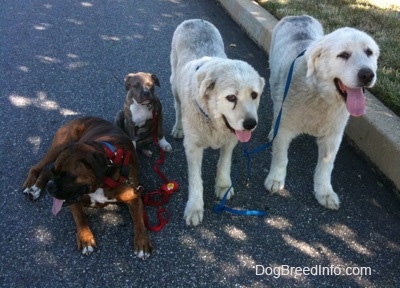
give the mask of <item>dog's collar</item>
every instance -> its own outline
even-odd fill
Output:
[[[115,147],[110,143],[108,142],[100,142],[107,147],[112,153],[115,153],[116,151]]]
[[[201,106],[197,101],[195,98],[194,101],[200,112],[209,120],[211,120],[211,119],[208,114],[207,114]]]
[[[101,142],[104,146],[104,150],[107,156],[109,162],[107,166],[107,169],[104,176],[102,186],[105,187],[114,188],[118,186],[124,182],[128,184],[129,180],[130,168],[129,163],[131,155],[131,151],[127,150],[123,150],[122,148],[116,148],[108,142]],[[120,174],[119,179],[115,180],[111,177],[116,168],[120,170]]]

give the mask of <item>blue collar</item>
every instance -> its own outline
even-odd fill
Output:
[[[209,120],[211,120],[211,119],[207,113],[206,113],[197,101],[197,100],[194,99],[194,101],[196,105],[202,114]]]
[[[113,152],[114,154],[116,151],[115,147],[111,144],[111,143],[103,141],[104,142],[99,142],[101,143],[109,148],[109,150]]]

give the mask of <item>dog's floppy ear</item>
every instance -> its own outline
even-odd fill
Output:
[[[323,51],[322,46],[319,41],[315,41],[317,42],[312,43],[307,50],[306,49],[305,55],[307,62],[307,72],[306,76],[308,77],[312,76],[315,72],[317,65]]]
[[[207,95],[207,92],[213,89],[215,85],[216,79],[210,75],[212,73],[208,72],[201,72],[197,77],[198,89],[199,93],[198,94],[199,97],[203,97]]]
[[[131,73],[127,75],[126,75],[124,79],[125,87],[126,91],[130,91],[129,90],[131,86],[130,79],[132,78],[133,74]]]
[[[98,182],[102,181],[105,172],[107,168],[108,161],[104,153],[103,153],[96,151],[91,153],[87,153],[87,154],[83,162],[91,168],[95,175],[96,181]]]
[[[151,74],[151,76],[153,80],[155,85],[159,87],[160,87],[160,83],[158,78],[155,74]]]

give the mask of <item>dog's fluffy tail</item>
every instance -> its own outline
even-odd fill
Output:
[[[124,113],[123,110],[120,110],[116,115],[114,119],[114,125],[115,125],[125,132],[126,130],[125,131],[124,119],[125,121],[124,117]]]

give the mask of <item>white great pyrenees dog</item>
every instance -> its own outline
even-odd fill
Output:
[[[286,80],[291,63],[302,50],[306,49],[305,54],[296,61],[290,89],[283,107],[279,131],[273,143],[272,160],[270,170],[264,184],[269,191],[276,192],[284,188],[288,160],[287,153],[291,140],[300,134],[305,133],[316,137],[318,146],[318,161],[314,176],[314,190],[315,196],[319,203],[329,209],[338,209],[340,201],[331,184],[331,175],[336,157],[349,116],[360,116],[365,113],[365,97],[363,91],[364,87],[372,87],[376,81],[377,61],[379,54],[379,48],[375,41],[365,33],[352,28],[342,28],[324,36],[322,26],[317,20],[309,16],[289,16],[284,18],[278,23],[273,32],[269,56],[271,96],[274,104],[274,118],[270,135],[272,137],[274,127],[282,102]]]
[[[264,78],[260,77],[253,67],[244,61],[228,59],[225,53],[223,40],[217,28],[209,22],[199,19],[193,19],[182,22],[176,29],[172,39],[171,64],[171,87],[175,102],[176,121],[171,134],[176,138],[184,138],[184,145],[188,167],[189,195],[184,214],[187,225],[197,226],[202,220],[204,211],[203,192],[203,185],[201,173],[203,150],[209,147],[220,150],[220,156],[217,166],[217,172],[215,182],[215,194],[221,199],[231,184],[230,172],[232,152],[238,141],[247,142],[258,122],[257,112],[261,95],[265,84]],[[233,190],[231,190],[229,197],[233,195]]]

